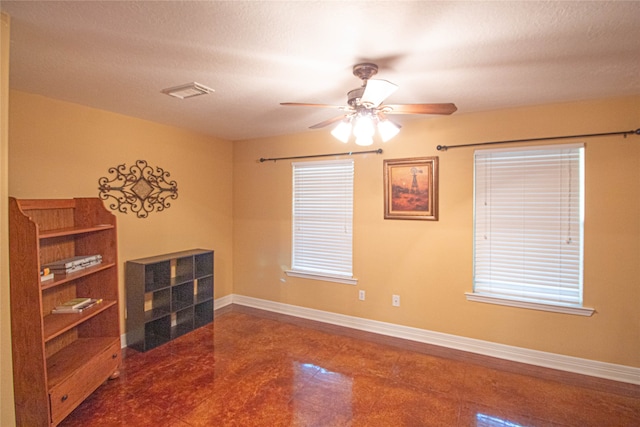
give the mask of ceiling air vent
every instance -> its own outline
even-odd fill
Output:
[[[214,92],[214,90],[199,83],[195,82],[183,85],[164,89],[161,92],[171,96],[183,99],[208,94]]]

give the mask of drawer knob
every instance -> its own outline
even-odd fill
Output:
[[[66,401],[68,399],[68,395],[66,394],[62,396],[61,399],[62,402]]]
[[[118,357],[117,353],[113,353],[115,354],[112,354],[112,359],[116,359]]]

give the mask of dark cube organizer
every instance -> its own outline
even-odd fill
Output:
[[[126,316],[127,336],[127,345],[139,351],[147,351],[213,321],[213,293],[214,287],[213,272],[214,262],[212,250],[195,249],[134,260],[126,262],[127,312]]]

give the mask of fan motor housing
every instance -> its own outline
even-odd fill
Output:
[[[371,63],[362,63],[356,64],[353,68],[353,74],[362,80],[367,80],[373,76],[378,73],[378,65]]]
[[[365,86],[354,89],[348,92],[347,97],[348,95],[348,105],[355,108],[359,105],[361,99],[365,89]]]

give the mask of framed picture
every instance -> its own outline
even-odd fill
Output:
[[[438,220],[438,157],[423,157],[421,158],[392,159],[384,160],[384,219]]]

